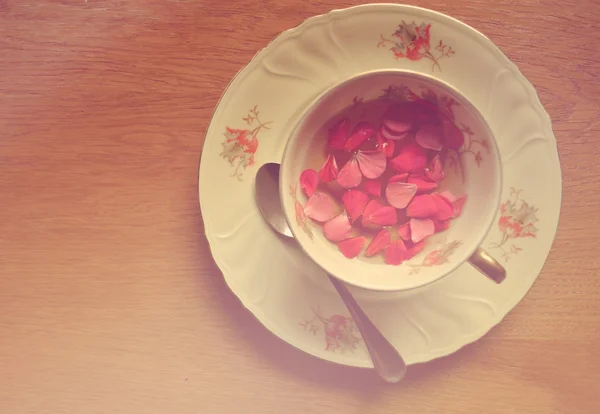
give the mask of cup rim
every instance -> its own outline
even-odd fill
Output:
[[[447,82],[430,75],[407,69],[392,69],[379,69],[363,72],[357,75],[344,79],[329,86],[305,107],[288,136],[281,158],[279,177],[279,193],[285,218],[291,231],[299,246],[309,258],[326,272],[340,281],[358,288],[372,291],[389,292],[406,292],[418,289],[439,281],[452,273],[459,267],[467,263],[469,259],[482,244],[485,238],[489,233],[494,222],[496,211],[492,214],[475,242],[471,243],[472,247],[468,248],[461,258],[444,272],[429,280],[405,288],[373,286],[366,283],[358,283],[348,278],[341,277],[328,269],[315,259],[299,240],[293,225],[293,219],[285,208],[283,200],[285,196],[284,173],[284,162],[293,143],[305,121],[319,103],[345,85],[356,80],[374,75],[408,75],[438,84],[449,90],[451,94],[460,98],[461,103],[465,104],[479,120],[491,139],[490,145],[494,148],[490,152],[499,170],[496,179],[496,189],[493,205],[497,208],[500,204],[503,181],[503,170],[499,147],[496,138],[485,117],[473,103],[453,86]]]

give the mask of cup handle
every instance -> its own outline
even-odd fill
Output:
[[[506,275],[506,271],[503,266],[484,250],[480,248],[479,247],[467,261],[484,275],[496,283],[499,284],[504,281]]]

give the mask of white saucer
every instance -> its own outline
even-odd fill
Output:
[[[254,199],[254,177],[261,164],[280,161],[289,131],[306,105],[326,88],[354,74],[376,69],[403,68],[434,75],[456,87],[482,111],[498,140],[504,171],[503,205],[482,247],[504,263],[509,275],[503,285],[495,285],[467,264],[442,280],[424,288],[405,293],[382,293],[353,290],[364,309],[410,364],[428,361],[451,353],[483,336],[523,298],[541,271],[551,247],[557,227],[561,201],[561,171],[550,119],[541,104],[533,87],[491,41],[472,28],[443,14],[415,7],[389,4],[371,4],[335,11],[306,20],[303,24],[278,36],[235,77],[221,98],[207,133],[200,168],[199,187],[202,216],[213,256],[231,290],[267,329],[295,347],[320,358],[337,363],[359,367],[373,367],[363,344],[344,306],[323,273],[292,241],[280,239],[262,219]],[[472,147],[472,155],[485,157],[485,148]],[[402,44],[400,36],[417,35],[414,42]],[[400,28],[399,37],[392,35],[403,22],[409,22]]]

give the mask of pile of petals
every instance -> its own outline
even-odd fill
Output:
[[[363,253],[368,257],[382,255],[387,264],[398,265],[422,251],[427,237],[449,228],[451,219],[459,217],[467,196],[458,197],[448,191],[438,191],[438,186],[445,176],[441,160],[445,150],[457,150],[463,143],[464,137],[450,117],[441,112],[434,103],[424,100],[392,104],[386,111],[378,128],[366,122],[360,122],[351,129],[350,121],[345,117],[329,129],[327,159],[320,170],[306,169],[300,175],[300,186],[308,199],[304,208],[305,215],[322,226],[324,236],[336,245],[346,258],[353,258]]]

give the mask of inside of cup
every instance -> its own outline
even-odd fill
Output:
[[[404,290],[424,285],[442,277],[467,259],[480,244],[490,227],[499,203],[501,183],[501,167],[497,148],[490,130],[481,114],[459,92],[436,80],[416,73],[401,71],[367,73],[334,87],[319,98],[301,120],[289,141],[282,160],[280,181],[283,207],[295,237],[309,256],[328,272],[353,285],[375,290]],[[329,140],[329,131],[345,118],[349,121],[350,135],[359,122],[369,122],[380,134],[380,127],[391,105],[416,101],[435,104],[460,130],[465,141],[460,147],[438,151],[427,148],[428,164],[436,154],[443,165],[444,178],[433,191],[420,191],[415,195],[450,192],[460,202],[464,201],[460,215],[447,221],[442,227],[450,226],[442,231],[436,220],[436,233],[418,244],[424,247],[420,253],[398,265],[386,263],[386,249],[370,258],[365,254],[370,244],[379,232],[376,224],[370,231],[353,228],[351,237],[364,236],[366,241],[359,254],[352,259],[345,257],[346,249],[324,237],[324,225],[310,218],[307,209],[308,198],[300,181],[301,174],[309,168],[319,173],[331,151]],[[377,199],[384,206],[389,204],[385,194],[390,175],[381,178],[382,189],[380,198],[365,191],[366,177],[356,188],[369,195],[369,200]],[[411,219],[399,213],[396,224],[380,226],[389,230],[392,242],[398,238],[399,227]],[[324,191],[339,201],[346,190],[320,182],[317,191]],[[409,140],[415,140],[415,130],[411,135],[395,142],[396,152],[388,155],[387,166]],[[345,160],[338,157],[338,170],[342,171]],[[349,213],[340,201],[341,212]],[[415,246],[409,239],[407,246]]]

